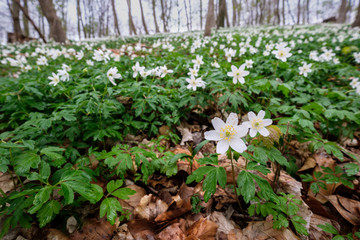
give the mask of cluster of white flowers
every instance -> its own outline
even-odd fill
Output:
[[[263,136],[269,136],[270,132],[265,128],[273,123],[271,119],[264,119],[265,115],[265,111],[261,110],[257,116],[255,113],[251,112],[248,113],[248,121],[243,122],[242,124],[238,125],[239,120],[237,114],[231,112],[226,121],[226,123],[221,119],[216,117],[212,120],[212,124],[215,130],[208,131],[204,133],[205,139],[213,141],[218,141],[216,148],[216,152],[220,154],[224,154],[230,147],[234,150],[240,153],[244,152],[248,148],[242,138],[246,136],[249,131],[250,137],[255,137],[258,132]]]
[[[275,48],[277,49],[272,51],[276,58],[282,60],[280,61],[286,62],[287,58],[288,58],[293,55],[290,52],[291,48],[290,47],[286,47],[287,44],[285,43],[278,43]]]
[[[151,69],[147,71],[146,72],[145,67],[141,66],[140,66],[139,62],[135,62],[137,63],[133,66],[132,65],[133,74],[133,78],[135,78],[139,75],[144,78],[151,75],[156,77],[163,78],[168,74],[174,73],[173,72],[173,70],[167,68],[167,66],[165,65]]]
[[[118,71],[117,67],[114,67],[110,68],[107,72],[107,76],[110,82],[114,85],[116,85],[115,81],[113,80],[118,79],[122,77],[121,74],[118,73]]]
[[[189,70],[188,75],[191,77],[186,79],[187,83],[188,81],[187,89],[193,89],[193,91],[196,91],[197,87],[200,87],[205,88],[206,83],[203,81],[201,77],[199,78],[195,78],[198,76],[198,72],[200,68],[201,65],[204,64],[203,60],[203,56],[197,55],[196,54],[196,59],[191,61],[195,64],[194,65],[193,68],[189,68]]]
[[[351,82],[350,85],[354,90],[355,88],[355,92],[360,95],[360,85],[359,78],[357,78],[353,77]]]
[[[353,55],[356,63],[360,63],[360,52],[355,52]]]
[[[308,64],[305,62],[304,61],[303,66],[299,67],[299,72],[300,70],[299,74],[305,76],[303,77],[307,77],[307,74],[311,72],[312,71],[311,68],[312,64],[310,64],[312,63]]]
[[[228,72],[226,76],[233,77],[233,83],[236,84],[238,80],[241,84],[242,84],[246,83],[244,77],[248,75],[249,75],[249,71],[246,71],[245,68],[248,65],[245,63],[238,68],[236,66],[232,65],[231,68],[232,72]],[[252,67],[252,64],[251,65]]]
[[[59,69],[56,75],[53,71],[52,76],[51,76],[47,78],[51,80],[52,81],[48,84],[55,86],[61,81],[69,81],[70,76],[68,72],[71,71],[71,67],[65,64],[62,64],[62,69]]]

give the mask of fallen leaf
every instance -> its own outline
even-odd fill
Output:
[[[59,230],[55,229],[50,229],[49,228],[48,233],[46,237],[46,240],[70,240],[70,238],[64,234],[64,233]]]
[[[5,193],[9,192],[15,189],[14,182],[13,182],[11,177],[9,173],[8,172],[4,173],[0,172],[0,189]],[[18,180],[15,177],[14,180],[16,184]]]
[[[279,183],[279,192],[283,192],[286,193],[291,194],[300,199],[301,197],[301,195],[302,183],[298,181],[283,171],[280,172]],[[275,176],[276,175],[272,172],[270,172],[270,173],[266,175],[266,177],[270,183],[273,183]]]
[[[336,209],[342,217],[343,217],[352,224],[356,226],[360,226],[360,202],[352,199],[347,198],[337,195],[329,195],[331,196],[327,196],[327,198],[330,202]]]
[[[156,197],[151,194],[142,197],[138,206],[135,208],[134,213],[135,217],[139,219],[144,219],[149,221],[153,221],[156,217],[162,213],[163,213],[168,209],[168,205],[163,201],[157,197]]]
[[[77,221],[74,216],[72,216],[68,218],[66,224],[66,229],[67,229],[69,233],[71,233],[75,232],[75,229],[76,231],[78,225]]]
[[[124,224],[120,226],[116,229],[117,234],[116,232],[116,235],[111,239],[114,240],[134,240],[134,237],[133,237],[128,229],[128,225],[126,224]]]
[[[295,235],[291,230],[286,228],[284,229],[273,229],[273,222],[271,221],[260,221],[256,222],[250,222],[248,226],[243,230],[243,238],[240,240],[254,240],[252,239],[261,240],[273,239],[280,240],[300,240],[300,238]]]
[[[111,225],[105,218],[97,219],[99,218],[90,218],[85,221],[81,230],[79,230],[70,235],[71,240],[86,240],[91,239],[104,240],[111,239],[111,238],[114,234],[116,227],[115,225]]]
[[[332,239],[333,235],[324,231],[320,228],[319,229],[318,225],[328,223],[336,227],[339,232],[340,230],[340,226],[336,221],[328,219],[319,215],[315,214],[314,214],[311,219],[309,233],[309,238],[315,240]]]
[[[131,214],[130,218],[134,217],[133,216],[133,211],[135,207],[139,205],[141,198],[146,195],[146,191],[143,188],[136,185],[127,185],[126,188],[129,188],[136,191],[136,193],[132,195],[128,195],[129,199],[119,199],[119,201],[121,205],[124,210],[128,210]]]
[[[187,235],[186,240],[209,240],[216,239],[216,235],[218,227],[218,225],[212,221],[202,217],[190,227],[187,231]]]
[[[315,168],[317,164],[316,165],[316,160],[312,157],[308,157],[303,165],[298,171],[299,172],[305,171],[311,169]]]
[[[234,221],[230,220],[225,217],[223,213],[216,211],[214,211],[210,216],[210,218],[209,219],[218,225],[217,235],[217,239],[229,239],[229,236],[236,236],[238,232],[241,233],[241,230],[239,228]],[[236,231],[239,230],[240,230],[240,231]]]
[[[167,227],[157,235],[157,239],[162,240],[181,240],[185,239],[185,235],[181,228],[180,227],[180,223],[175,223]]]
[[[185,145],[185,142],[189,141],[193,141],[193,136],[189,127],[186,126],[189,124],[187,124],[183,122],[178,126],[176,128],[180,133],[182,137],[180,145]]]
[[[154,229],[158,228],[157,227],[157,225],[148,221],[149,220],[141,219],[134,219],[130,221],[129,221],[127,225],[128,225],[128,229],[133,237],[133,238],[138,239],[147,240],[151,240],[155,239],[156,234],[154,233]]]

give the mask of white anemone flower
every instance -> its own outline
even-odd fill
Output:
[[[275,56],[276,58],[282,60],[280,61],[286,62],[287,58],[288,58],[293,55],[290,52],[291,48],[287,47],[280,47],[276,50],[272,51],[272,52]]]
[[[197,55],[196,54],[196,58],[197,59],[193,60],[192,61],[196,67],[200,67],[203,63],[204,64],[203,60],[203,56]]]
[[[192,87],[193,91],[196,91],[196,88],[199,87],[205,88],[205,84],[207,84],[200,78],[195,79],[195,76],[193,75],[191,75],[191,77],[186,79],[186,80],[189,84],[187,85],[187,89],[191,89]]]
[[[270,132],[266,129],[266,126],[268,126],[272,124],[272,120],[270,119],[264,119],[265,113],[265,111],[261,110],[256,116],[254,112],[250,112],[249,111],[248,116],[249,121],[246,121],[242,124],[251,129],[250,130],[249,134],[251,137],[255,137],[258,131],[262,136],[269,136]]]
[[[60,78],[59,78],[58,74],[52,73],[52,76],[48,77],[48,79],[53,80],[48,84],[55,86],[60,82]]]
[[[61,81],[69,81],[69,75],[67,71],[63,69],[59,69],[61,70],[58,70],[58,74],[60,78]]]
[[[144,71],[145,71],[145,67],[141,67],[139,63],[140,62],[136,62],[136,63],[133,67],[132,65],[133,74],[133,78],[136,78],[138,74]]]
[[[164,78],[167,74],[172,73],[173,73],[173,70],[167,69],[167,66],[165,65],[159,68],[161,69],[159,70],[161,74],[161,76],[159,77]]]
[[[299,72],[300,70],[299,74],[302,75],[304,75],[306,77],[308,76],[306,75],[312,71],[311,68],[312,64],[310,63],[311,64],[306,64],[304,61],[303,66],[299,67]]]
[[[212,123],[215,129],[210,131],[205,132],[205,139],[214,141],[218,141],[216,148],[216,152],[220,154],[224,154],[230,147],[237,152],[241,153],[247,149],[245,142],[240,138],[245,137],[248,131],[248,127],[243,125],[238,125],[238,116],[234,113],[230,113],[225,123],[224,121],[219,118],[215,117],[212,121]]]
[[[233,64],[231,67],[232,72],[228,72],[226,76],[233,77],[233,83],[236,84],[237,82],[238,81],[243,84],[245,83],[245,81],[244,77],[248,75],[249,75],[249,71],[247,71],[246,72],[245,67],[247,65],[243,64],[238,68],[236,68]]]
[[[193,68],[189,68],[189,72],[188,73],[189,76],[196,76],[194,77],[198,76],[199,67],[198,69],[195,64]]]
[[[121,74],[118,73],[118,69],[115,67],[113,67],[109,69],[107,73],[107,76],[110,82],[114,85],[116,85],[115,81],[113,80],[120,78],[121,78]]]

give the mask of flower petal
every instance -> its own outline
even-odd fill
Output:
[[[211,121],[215,129],[215,130],[220,131],[220,129],[224,127],[225,126],[225,122],[221,119],[217,117],[216,117]]]
[[[258,114],[257,117],[261,119],[263,119],[265,115],[265,111],[261,110]]]
[[[263,122],[264,126],[268,126],[272,124],[273,120],[272,122],[272,119],[263,119]]]
[[[236,84],[237,82],[237,80],[234,76],[233,81],[233,83]]]
[[[250,128],[250,134],[249,132],[250,137],[255,137],[257,133],[257,130],[252,128]]]
[[[233,113],[230,113],[230,114],[227,119],[226,122],[226,124],[234,126],[237,126],[238,124],[238,118],[237,114]]]
[[[263,128],[259,130],[259,132],[261,135],[266,137],[269,136],[270,132],[265,128]]]
[[[246,135],[248,132],[249,127],[248,125],[243,123],[244,124],[235,127],[236,135],[235,133],[234,138],[240,138],[246,136]]]
[[[227,76],[232,77],[234,76],[233,72],[229,72],[228,71]]]
[[[222,141],[219,141],[216,147],[216,152],[220,154],[225,154],[229,147],[229,141],[225,140],[220,140]]]
[[[232,64],[231,69],[233,72],[237,70],[237,67],[233,65]]]
[[[248,117],[249,121],[252,121],[255,117],[256,119],[256,117],[255,113],[251,111],[251,112],[248,113]]]
[[[212,131],[208,131],[204,133],[204,136],[206,140],[217,141],[221,140],[221,138],[219,132],[215,130],[210,130]]]
[[[231,140],[230,143],[231,148],[238,152],[239,153],[241,153],[247,149],[247,147],[243,140],[241,139],[235,138]]]

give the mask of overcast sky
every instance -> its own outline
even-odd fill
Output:
[[[336,16],[339,6],[341,0],[310,0],[310,23],[316,23],[321,22],[323,18],[326,18],[332,16]],[[178,26],[177,21],[179,11],[181,20],[180,31],[187,31],[185,9],[184,4],[184,0],[164,0],[167,1],[172,1],[172,8],[170,24],[170,28],[171,32],[178,32]],[[6,42],[6,32],[13,32],[13,27],[10,12],[7,5],[7,0],[0,0],[0,34],[1,42]],[[78,40],[77,25],[76,0],[68,0],[67,11],[68,33],[67,31],[68,38]],[[200,1],[202,1],[203,26],[205,25],[206,13],[208,5],[208,0],[191,0],[192,8],[191,16],[192,18],[192,30],[200,30]],[[128,8],[125,0],[115,0],[119,24],[122,35],[129,35],[128,20]],[[152,15],[151,0],[142,0],[146,21],[150,34],[155,32],[154,20]],[[139,2],[139,0],[131,0],[133,19],[137,28],[143,32]],[[37,0],[28,0],[30,15],[38,26],[40,21],[37,9],[38,5]],[[292,13],[296,19],[297,4],[297,0],[289,0],[289,2]],[[163,31],[160,16],[160,1],[156,0],[157,4],[157,20],[160,30]],[[227,5],[230,23],[232,18],[232,0],[227,0]],[[350,14],[350,23],[355,17],[355,11],[358,1],[351,1],[353,5],[352,14]],[[286,24],[294,24],[290,16],[289,17],[288,9],[286,9]],[[247,11],[242,11],[242,23],[248,15]],[[323,13],[321,14],[316,14],[316,10],[319,3]],[[31,28],[31,35],[34,37],[38,37],[37,33]],[[48,29],[46,19],[45,21],[45,29],[47,35],[48,33]],[[110,21],[111,30],[113,31],[113,18]],[[112,17],[111,7],[110,10],[110,16]],[[96,5],[96,0],[92,3]],[[188,4],[190,0],[186,0]],[[188,11],[189,9],[189,5],[187,5]],[[247,2],[243,0],[242,3]],[[52,0],[55,2],[58,0]],[[100,1],[106,2],[105,0]]]

